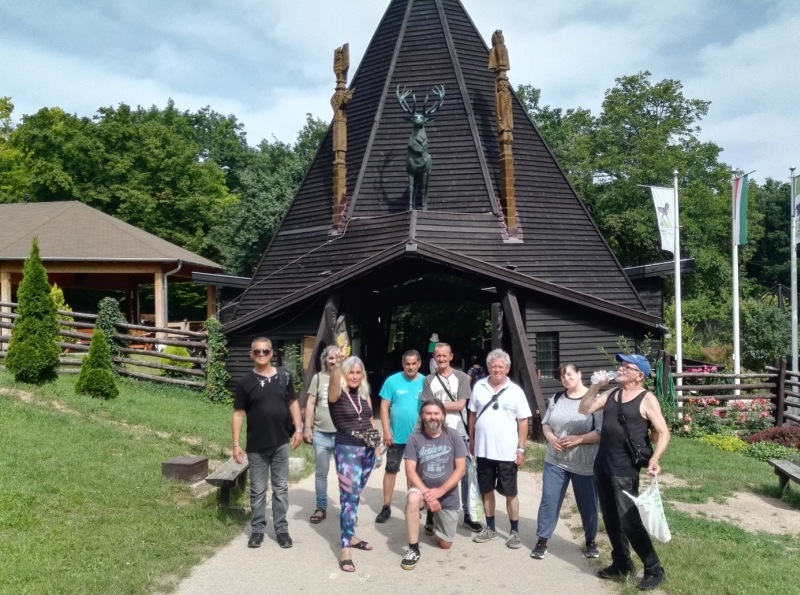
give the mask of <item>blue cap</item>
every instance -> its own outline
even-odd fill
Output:
[[[640,354],[628,354],[616,353],[616,362],[627,362],[636,365],[644,374],[645,378],[649,377],[651,369],[650,364],[646,357]]]

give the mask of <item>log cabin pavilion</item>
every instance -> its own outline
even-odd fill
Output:
[[[216,263],[77,201],[57,202],[0,204],[0,302],[11,303],[21,279],[24,263],[30,253],[33,237],[39,238],[40,254],[51,284],[56,283],[63,289],[89,289],[122,292],[126,293],[126,315],[131,322],[139,323],[139,285],[153,284],[155,289],[155,326],[167,327],[168,285],[177,282],[192,282],[192,273],[222,273],[222,267]],[[215,285],[207,284],[207,311],[211,317],[216,311],[216,290]],[[9,307],[3,306],[3,311],[9,311]],[[6,335],[9,329],[0,329]]]

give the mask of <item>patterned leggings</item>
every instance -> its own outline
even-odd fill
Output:
[[[362,446],[341,445],[337,443],[334,447],[334,455],[339,483],[341,512],[340,516],[341,548],[350,548],[352,539],[355,533],[355,525],[361,493],[369,478],[375,463],[375,449]]]

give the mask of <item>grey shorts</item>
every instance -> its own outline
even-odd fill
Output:
[[[459,515],[459,510],[443,509],[433,514],[434,518],[434,527],[435,535],[442,540],[452,543],[455,539]],[[412,487],[407,491],[421,493],[416,487]]]

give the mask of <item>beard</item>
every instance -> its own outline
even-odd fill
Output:
[[[435,434],[440,432],[443,426],[443,420],[436,421],[435,419],[431,421],[425,421],[424,424],[425,429],[428,433]]]

